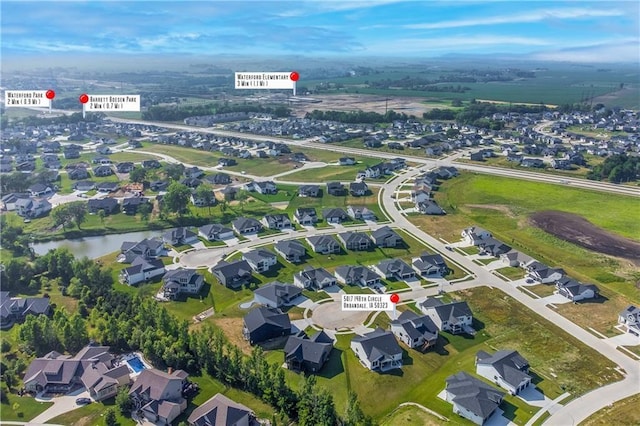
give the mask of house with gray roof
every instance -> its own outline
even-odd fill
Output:
[[[431,254],[424,252],[418,257],[412,259],[412,264],[414,268],[421,276],[430,277],[440,277],[444,276],[448,273],[449,269],[442,255],[438,254]]]
[[[354,337],[351,341],[350,346],[355,355],[363,366],[373,371],[384,372],[393,369],[402,367],[402,350],[393,334],[380,328],[378,328],[372,332],[359,336]]]
[[[339,208],[330,208],[328,209],[324,209],[322,212],[323,219],[328,223],[336,223],[338,224],[349,220],[349,216],[347,214],[343,209]]]
[[[340,283],[348,285],[359,285],[369,287],[380,284],[380,276],[372,270],[363,266],[350,266],[340,266],[336,268],[334,275]]]
[[[164,243],[176,246],[192,244],[198,241],[198,235],[193,231],[187,227],[180,227],[165,232],[163,235],[163,239]]]
[[[336,285],[336,278],[323,268],[311,268],[309,267],[304,270],[294,274],[294,285],[304,289],[311,289],[320,290],[326,287]]]
[[[534,260],[529,256],[516,250],[512,250],[499,256],[501,261],[505,264],[512,267],[520,267]]]
[[[196,295],[200,292],[204,283],[204,277],[195,270],[193,269],[177,269],[166,272],[163,278],[163,285],[162,289],[164,297],[170,299],[174,299],[181,294]]]
[[[259,248],[245,253],[243,253],[242,257],[251,267],[255,272],[262,273],[268,271],[269,269],[277,264],[277,255],[268,250]]]
[[[400,235],[388,226],[385,226],[372,232],[371,236],[376,246],[384,248],[393,248],[402,246],[404,242]]]
[[[29,297],[25,298],[19,297],[10,297],[8,291],[0,291],[0,328],[5,329],[11,328],[17,322],[22,322],[29,315],[50,315],[52,311],[49,298],[41,297]]]
[[[355,182],[351,182],[349,185],[349,193],[353,196],[364,196],[368,194],[369,193],[369,189],[367,185],[364,181],[357,181]]]
[[[423,214],[430,215],[445,215],[446,213],[435,201],[431,200],[424,200],[416,203],[416,207],[419,212]]]
[[[560,280],[564,277],[565,273],[561,268],[551,268],[544,264],[540,262],[536,261],[532,261],[526,265],[525,269],[527,270],[527,277],[537,282],[544,284],[553,283]]]
[[[284,348],[284,360],[289,370],[296,371],[303,371],[309,373],[316,373],[320,371],[328,359],[333,348],[333,340],[323,331],[318,331],[310,337],[306,335],[303,330],[295,335],[290,336],[287,341]]]
[[[361,251],[365,251],[369,249],[373,246],[372,242],[369,236],[362,232],[346,232],[338,234],[338,238],[342,243],[346,249],[350,250]]]
[[[347,190],[341,182],[329,182],[325,185],[327,185],[327,192],[329,195],[336,196],[343,196],[347,194]]]
[[[137,242],[132,242],[126,241],[121,244],[121,253],[117,258],[117,262],[130,263],[139,256],[151,259],[161,256],[164,249],[164,245],[163,241],[157,238],[147,238]]]
[[[292,226],[291,220],[287,214],[269,214],[265,215],[261,221],[268,229],[272,229],[277,230],[291,228]]]
[[[88,212],[93,214],[98,213],[101,209],[105,215],[115,214],[120,211],[120,205],[115,198],[106,197],[101,199],[89,199],[87,204],[87,208]]]
[[[301,197],[312,197],[316,198],[322,196],[322,191],[319,186],[320,185],[301,185],[298,189],[298,195]]]
[[[220,241],[232,238],[234,237],[234,231],[231,229],[219,224],[208,224],[198,228],[198,234],[205,239],[209,241]]]
[[[120,282],[130,285],[136,285],[141,282],[148,281],[164,274],[166,270],[162,261],[158,259],[148,258],[142,256],[138,256],[131,262],[131,266],[121,270],[119,276]]]
[[[217,394],[193,410],[187,420],[188,426],[259,426],[260,424],[256,419],[254,412],[249,408],[228,398],[218,392]]]
[[[425,350],[430,348],[436,345],[438,336],[438,329],[429,316],[424,315],[420,316],[410,310],[401,313],[397,319],[392,320],[390,324],[391,332],[402,342],[411,348]]]
[[[372,221],[376,221],[376,216],[374,212],[365,206],[353,206],[351,205],[347,207],[346,213],[354,220]]]
[[[599,295],[599,290],[597,286],[592,284],[584,284],[566,276],[556,282],[557,293],[574,302],[580,301],[581,300],[597,298]]]
[[[487,238],[492,237],[492,234],[488,231],[482,228],[475,226],[464,229],[461,233],[462,238],[468,243],[472,245],[478,245],[483,240]]]
[[[187,407],[187,402],[182,393],[183,386],[186,384],[186,373],[182,370],[177,370],[170,374],[154,369],[144,369],[136,378],[129,391],[129,396],[133,400],[135,408],[141,411],[143,416],[149,421],[155,424],[168,425],[180,415]]]
[[[618,317],[618,324],[629,333],[640,337],[640,309],[634,305],[630,305],[621,312]]]
[[[482,425],[496,410],[502,401],[505,394],[497,389],[474,377],[465,372],[460,372],[454,375],[450,376],[446,379],[445,397],[446,401],[452,404],[454,413],[468,419],[478,425]]]
[[[529,362],[515,350],[499,350],[492,355],[482,350],[476,354],[476,373],[501,387],[509,392],[510,394],[515,395],[519,393],[531,384],[532,377],[528,375],[529,369]]]
[[[252,218],[241,217],[236,219],[232,222],[233,229],[238,233],[241,234],[248,234],[257,233],[262,231],[263,227],[261,223],[257,220]]]
[[[475,331],[472,327],[473,315],[467,303],[463,301],[447,303],[443,303],[439,298],[428,298],[423,302],[418,304],[419,309],[426,315],[430,317],[440,331],[446,331],[452,334],[459,334],[464,333],[474,335]]]
[[[372,268],[381,276],[387,279],[394,279],[400,281],[404,281],[414,279],[416,275],[416,273],[414,269],[401,259],[384,259]]]
[[[308,208],[300,207],[302,208],[297,208],[294,212],[293,216],[295,221],[301,225],[311,226],[315,225],[318,221],[318,217],[315,208]]]
[[[513,249],[511,247],[501,241],[496,239],[492,237],[488,237],[490,238],[483,239],[478,245],[481,254],[484,254],[496,257],[500,257],[501,255],[509,253]]]
[[[291,332],[291,324],[288,314],[284,313],[279,308],[272,308],[264,306],[260,306],[253,309],[243,318],[243,336],[251,344],[256,344],[271,339],[283,336],[288,336]]]
[[[15,201],[15,210],[17,214],[21,217],[26,218],[35,218],[43,216],[50,212],[52,208],[51,204],[48,200],[44,199],[20,198]]]
[[[305,245],[301,242],[297,240],[285,240],[277,242],[274,246],[275,251],[280,255],[287,261],[291,263],[299,263],[303,261],[306,255],[306,249]]]
[[[341,247],[339,243],[335,239],[335,238],[329,235],[319,235],[317,236],[311,236],[306,238],[306,240],[309,244],[315,253],[326,254],[341,253]]]
[[[292,301],[302,294],[302,289],[291,284],[287,284],[277,281],[273,281],[259,288],[254,291],[254,301],[265,306],[275,308],[279,308],[286,305],[290,305]]]
[[[239,289],[243,286],[249,283],[252,275],[252,268],[246,260],[240,260],[232,262],[220,261],[216,266],[211,269],[212,274],[218,279],[221,284],[233,289]]]

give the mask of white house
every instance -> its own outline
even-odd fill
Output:
[[[504,397],[504,393],[465,372],[460,372],[454,375],[450,376],[446,379],[445,400],[453,405],[453,412],[469,420],[478,425],[482,425],[496,410]]]
[[[440,299],[434,298],[429,298],[418,305],[420,309],[423,313],[431,318],[440,331],[446,331],[452,334],[466,333],[469,334],[475,334],[475,330],[473,330],[472,325],[473,318],[472,313],[467,303],[463,301],[444,304]]]
[[[630,333],[637,336],[640,336],[640,308],[630,304],[627,308],[620,313],[618,319],[618,323],[626,329]]]
[[[402,349],[398,344],[393,334],[378,327],[376,330],[361,336],[357,336],[352,339],[350,346],[361,364],[370,370],[383,372],[388,370],[402,367]]]
[[[492,355],[484,351],[479,351],[476,355],[476,373],[481,376],[493,382],[513,395],[516,395],[526,388],[531,384],[532,377],[528,375],[529,369],[529,362],[515,350],[500,350]]]
[[[483,239],[491,237],[493,235],[488,231],[479,227],[474,226],[472,227],[466,228],[462,231],[461,235],[464,240],[469,244],[474,245],[478,245]]]

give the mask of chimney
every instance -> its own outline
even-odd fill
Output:
[[[173,368],[172,367],[168,367],[168,373],[170,376],[173,372]]]

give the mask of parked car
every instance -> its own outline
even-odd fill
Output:
[[[89,404],[93,401],[89,398],[77,398],[76,400],[76,404],[81,405]]]

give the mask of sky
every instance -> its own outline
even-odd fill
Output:
[[[521,56],[528,59],[580,62],[640,62],[640,5],[639,1],[468,1],[413,1],[371,0],[364,2],[337,0],[271,2],[267,1],[42,1],[4,1],[0,2],[1,20],[0,36],[3,55],[88,53],[106,55],[126,54],[263,55],[301,55],[321,57],[398,57],[427,58],[451,55],[472,55]]]

